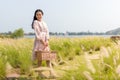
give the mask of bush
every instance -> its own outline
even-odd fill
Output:
[[[11,38],[19,38],[24,36],[24,32],[22,28],[16,30],[11,34]]]

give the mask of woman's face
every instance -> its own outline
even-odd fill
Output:
[[[43,15],[42,14],[39,10],[36,14],[36,17],[38,21],[41,21]]]

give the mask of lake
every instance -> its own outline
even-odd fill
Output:
[[[66,36],[60,35],[52,35],[49,37],[59,37],[64,38],[65,37],[69,38],[74,37],[72,38],[77,37],[81,37],[79,38],[84,37],[91,37],[95,36],[102,37],[107,37],[116,36],[120,36],[118,35],[64,35]],[[28,38],[35,38],[35,35],[26,35],[23,37]]]

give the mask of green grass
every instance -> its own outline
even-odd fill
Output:
[[[110,39],[109,38],[99,37],[89,37],[85,38],[87,37],[83,38],[57,38],[57,39],[53,37],[54,38],[50,39],[50,46],[52,50],[54,50],[58,51],[58,58],[61,58],[61,55],[63,59],[68,58],[66,59],[73,58],[74,58],[75,55],[79,55],[84,54],[85,51],[91,51],[92,49],[93,53],[95,51],[99,51],[101,46],[105,46],[105,47],[113,45],[110,43],[112,43]]]
[[[58,66],[54,66],[55,69],[59,71],[57,72],[64,75],[57,79],[60,80],[87,80],[87,79],[84,74],[85,71],[89,72],[92,78],[96,80],[106,80],[119,79],[118,74],[116,74],[115,70],[118,66],[120,63],[120,59],[116,56],[118,56],[120,51],[119,47],[116,47],[117,44],[114,44],[109,38],[99,37],[92,37],[74,38],[61,38],[51,37],[50,40],[50,46],[51,50],[53,50],[57,51],[57,57],[56,64],[58,64]],[[0,75],[0,79],[4,78],[6,74],[6,70],[5,65],[6,67],[6,62],[9,62],[14,69],[19,68],[20,71],[18,72],[21,74],[29,74],[30,70],[30,69],[33,65],[32,64],[31,57],[33,45],[33,39],[22,38],[20,39],[13,39],[3,38],[5,39],[0,39]],[[110,57],[108,58],[103,58],[96,60],[91,60],[92,63],[96,71],[95,73],[92,73],[88,68],[87,62],[86,62],[84,53],[87,52],[88,54],[89,55],[100,54],[100,50],[103,45],[106,49],[107,48],[109,47],[111,51],[110,51],[107,49],[110,54]],[[66,66],[72,67],[71,68],[70,70],[61,70]],[[114,69],[112,69],[108,66],[110,66]],[[112,60],[115,58],[117,60]],[[115,63],[116,61],[116,65]],[[44,63],[43,65],[45,65]],[[61,63],[62,62],[64,63]]]
[[[0,80],[3,80],[5,78],[6,70],[5,72],[6,68],[6,61],[5,56],[1,55],[0,56]]]
[[[30,67],[31,67],[31,55],[32,51],[31,53],[32,50],[33,40],[25,39],[2,39],[0,40],[1,44],[0,47],[0,51],[2,55],[6,56],[7,62],[9,62],[10,63],[12,67],[16,68],[20,68],[20,73],[27,73],[28,72]]]

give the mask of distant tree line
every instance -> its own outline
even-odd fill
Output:
[[[22,28],[18,28],[20,29],[17,29],[13,32],[9,31],[8,33],[4,32],[6,33],[0,33],[0,38],[15,38],[15,39],[19,38],[24,37],[24,30]]]
[[[93,33],[94,32],[64,32],[66,33],[60,32],[49,32],[50,35],[64,35],[62,36],[67,35],[106,35],[106,33],[102,33],[101,31],[101,33],[97,32]],[[24,35],[34,35],[36,34],[31,32],[26,34]]]
[[[97,32],[93,33],[94,32],[66,32],[67,35],[105,35],[105,33],[104,33],[100,32],[102,33]]]
[[[118,29],[108,31],[104,33],[105,32],[89,32],[91,31],[83,32],[72,32],[68,31],[64,33],[65,32],[49,32],[50,35],[63,35],[61,36],[68,35],[119,35],[120,33],[120,28],[116,28]],[[20,38],[25,36],[23,35],[35,35],[35,33],[34,32],[24,33],[24,30],[22,28],[18,28],[20,29],[17,29],[13,32],[9,31],[9,32],[0,33],[0,37],[4,37],[13,38]]]

